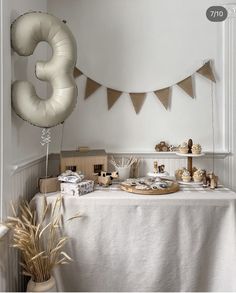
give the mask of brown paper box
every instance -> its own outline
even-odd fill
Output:
[[[60,190],[60,183],[57,178],[58,177],[54,177],[52,178],[40,178],[39,181],[39,187],[40,193],[48,193],[55,192]]]

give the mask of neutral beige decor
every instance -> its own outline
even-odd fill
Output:
[[[158,90],[154,92],[155,94],[158,98],[165,108],[167,110],[169,108],[170,98],[170,89],[169,87],[167,88],[163,88],[165,89]]]
[[[107,88],[107,97],[108,109],[109,111],[112,107],[122,94],[122,92]]]
[[[35,49],[39,42],[43,41],[47,42],[51,46],[53,54],[49,61],[45,61],[37,62],[35,70],[36,77],[42,81],[46,81],[50,83],[52,87],[52,93],[51,97],[47,99],[43,99],[38,96],[33,85],[28,81],[15,81],[12,86],[12,104],[15,111],[21,118],[36,126],[45,128],[54,126],[64,121],[71,113],[75,107],[77,94],[77,87],[73,75],[77,57],[77,48],[75,39],[66,24],[59,19],[46,13],[36,12],[31,12],[18,17],[12,25],[11,34],[12,47],[20,56],[29,56],[33,54]]]
[[[53,204],[48,204],[45,196],[42,196],[43,199],[41,207],[41,213],[39,217],[34,206],[30,206],[27,201],[19,206],[19,212],[18,214],[12,204],[13,216],[8,218],[7,226],[10,228],[13,233],[13,247],[17,248],[20,252],[22,257],[22,262],[20,263],[23,269],[23,274],[27,276],[31,277],[31,283],[30,281],[28,291],[38,291],[36,283],[41,283],[40,290],[45,287],[50,292],[50,287],[57,288],[53,282],[52,275],[52,271],[55,266],[69,263],[72,259],[62,250],[69,239],[61,234],[62,223],[66,224],[62,217],[62,213],[63,199],[61,195],[59,195]],[[51,286],[46,286],[45,282],[50,283]],[[78,217],[76,214],[73,218]]]
[[[172,93],[171,88],[176,85],[180,87],[184,92],[192,98],[195,98],[193,83],[193,79],[194,73],[182,80],[163,89],[158,89],[153,91],[167,111],[170,107],[170,101]],[[141,110],[145,100],[147,92],[136,93],[129,92],[130,97],[135,111],[137,115]],[[210,61],[208,61],[201,67],[195,72],[201,75],[211,81],[216,83],[216,79]],[[117,89],[107,88],[108,110],[110,110],[121,95],[126,92],[121,89]],[[93,95],[102,85],[85,75],[87,79],[86,86],[85,95],[85,99]],[[75,78],[85,74],[81,70],[76,67],[74,71],[74,76]]]

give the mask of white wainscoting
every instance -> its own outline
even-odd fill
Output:
[[[29,200],[37,193],[38,189],[38,178],[44,176],[45,176],[45,158],[43,157],[41,158],[36,158],[26,162],[13,166],[13,169],[11,177],[11,192],[8,197],[4,198],[4,207],[7,211],[8,216],[13,213],[11,213],[10,203],[11,201],[16,204],[23,199]],[[0,291],[24,291],[26,284],[25,280],[20,273],[19,258],[17,251],[9,246],[9,235],[5,235],[0,241]]]

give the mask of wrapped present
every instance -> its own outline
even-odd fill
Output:
[[[94,181],[90,180],[84,180],[84,181],[77,183],[72,183],[62,182],[60,186],[61,186],[61,193],[64,195],[81,196],[88,193],[93,192],[94,188]]]
[[[39,187],[40,193],[49,193],[58,191],[60,189],[60,185],[57,177],[51,177],[47,178],[40,178],[39,181]]]
[[[76,183],[80,182],[84,179],[84,175],[80,172],[73,172],[70,170],[66,170],[66,171],[59,176],[58,175],[58,180],[63,182]]]

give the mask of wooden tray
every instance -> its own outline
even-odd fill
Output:
[[[127,192],[138,194],[147,195],[160,195],[174,193],[178,191],[179,191],[179,186],[178,182],[174,181],[171,187],[164,189],[152,190],[154,189],[148,190],[140,190],[135,188],[135,186],[128,186],[124,184],[121,183],[120,186],[121,189]]]

